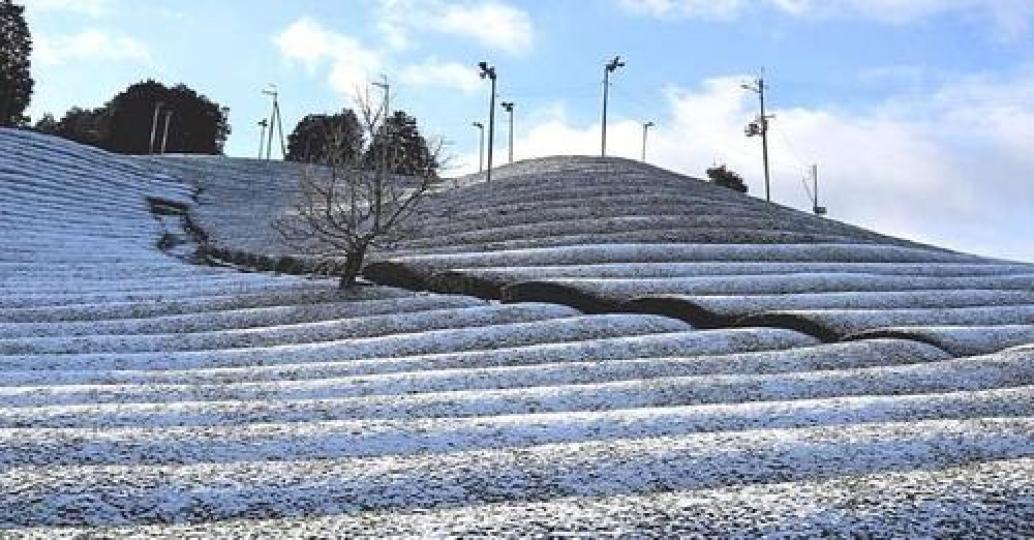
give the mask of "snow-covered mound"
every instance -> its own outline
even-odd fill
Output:
[[[1032,341],[1034,326],[1034,265],[991,260],[899,240],[762,201],[710,184],[629,160],[580,157],[558,157],[526,161],[500,168],[489,185],[477,175],[454,182],[461,187],[440,191],[424,205],[417,234],[396,251],[376,254],[365,275],[380,283],[510,301],[556,302],[591,312],[637,311],[677,317],[699,327],[771,326],[801,330],[828,341],[871,335],[890,335],[931,342],[958,356],[992,352]],[[164,159],[149,162],[159,169],[193,179],[203,190],[199,211],[219,252],[275,256],[291,253],[277,241],[267,223],[288,208],[301,166],[250,160]]]
[[[127,159],[32,134],[0,130],[0,209],[7,234],[0,245],[0,537],[286,537],[399,536],[789,534],[934,536],[1031,534],[1034,461],[1034,349],[1026,345],[958,360],[946,351],[949,343],[983,352],[978,337],[933,330],[830,343],[789,328],[749,327],[700,329],[678,318],[632,313],[587,314],[557,303],[496,304],[475,297],[421,293],[377,285],[341,293],[330,280],[277,276],[190,265],[188,243],[167,253],[180,220],[168,208],[198,209],[187,173],[203,169],[245,181],[259,170],[289,170],[290,166],[213,158]],[[692,278],[697,272],[751,275],[735,265],[767,264],[765,275],[781,278],[780,264],[806,264],[819,283],[857,284],[855,276],[817,278],[840,268],[823,255],[865,248],[867,265],[893,264],[885,276],[965,280],[982,275],[1006,285],[1026,279],[1023,269],[1009,273],[980,260],[890,241],[844,227],[826,252],[780,246],[762,264],[730,247],[723,262],[640,267],[642,275],[599,263],[575,272],[603,268],[613,277]],[[1012,305],[1017,316],[980,315],[999,343],[1025,343],[1025,288],[990,288],[967,296],[964,280],[949,289],[829,293],[831,310],[884,293],[904,307]],[[249,187],[200,183],[201,226],[237,222],[236,229],[204,231],[223,242],[255,230],[256,211],[269,201],[257,176]],[[590,246],[563,255],[582,262],[592,252],[635,257],[654,248],[606,249]],[[257,200],[245,210],[217,212],[218,191],[241,203],[248,188]],[[761,295],[780,310],[807,310],[807,303],[776,304],[776,295]],[[689,257],[712,249],[695,244],[671,250]],[[851,331],[866,326],[846,317],[837,323]],[[903,313],[892,317],[898,327],[913,320]]]

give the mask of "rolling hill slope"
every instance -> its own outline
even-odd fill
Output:
[[[444,295],[376,285],[341,293],[331,281],[193,265],[184,208],[221,248],[258,256],[272,245],[261,224],[290,197],[278,183],[293,174],[289,165],[214,158],[128,159],[29,133],[0,130],[0,222],[8,232],[0,242],[0,536],[276,537],[637,533],[850,534],[948,535],[985,529],[1022,537],[1034,521],[1034,349],[1029,343],[1029,267],[946,252],[800,216],[698,185],[682,197],[745,215],[737,230],[707,228],[701,216],[677,217],[679,225],[626,226],[653,206],[645,202],[614,221],[624,182],[571,159],[555,174],[542,161],[495,183],[447,190],[426,209],[427,233],[370,276],[404,276],[426,288],[453,289],[474,269],[516,273],[494,282],[477,276],[478,296],[522,300],[547,284],[569,296],[501,304],[471,295]],[[857,340],[831,342],[771,319],[732,325],[667,316],[609,309],[643,297],[638,286],[665,300],[705,296],[734,320],[754,296],[801,320],[817,308]],[[571,194],[604,186],[592,214],[551,201],[556,223],[595,221],[614,230],[559,234],[534,206],[488,204],[494,190],[529,188],[518,200],[545,199],[569,172],[584,167],[586,179],[570,183]],[[939,316],[876,310],[897,326],[938,321],[922,339],[860,335],[869,326],[841,313],[857,305],[879,308],[892,299],[900,310],[936,310]],[[686,179],[660,174],[670,198],[681,195]],[[572,289],[602,308],[576,310]],[[973,355],[930,344],[939,340],[973,348]],[[463,207],[470,211],[468,226],[453,218]],[[584,290],[564,280],[589,279]]]

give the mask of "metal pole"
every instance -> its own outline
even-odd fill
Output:
[[[479,62],[480,76],[482,79],[487,78],[491,79],[490,113],[489,120],[488,151],[486,182],[490,182],[493,164],[494,130],[495,108],[497,74],[494,66],[490,66],[485,62]]]
[[[157,133],[158,119],[160,110],[164,104],[163,102],[159,101],[155,103],[152,124],[152,128],[150,138],[149,150],[148,153],[153,155],[156,141]]]
[[[261,128],[260,139],[260,143],[258,153],[258,159],[262,160],[263,153],[266,134],[266,129],[268,125],[268,121],[265,119],[262,120],[257,123]]]
[[[271,151],[273,140],[273,131],[275,119],[275,107],[271,113],[269,122],[268,137],[266,147],[266,159],[268,162],[271,158]]]
[[[284,134],[283,132],[282,119],[277,99],[274,102],[275,115],[276,117],[282,155],[282,159],[286,158],[286,148]]]
[[[619,67],[623,67],[625,63],[621,61],[620,56],[616,56],[604,66],[604,88],[603,101],[602,124],[601,135],[602,133],[601,156],[606,158],[607,138],[607,113],[609,97],[609,74],[613,72]]]
[[[473,122],[472,125],[479,129],[479,173],[484,172],[484,146],[485,138],[484,125],[480,122]]]
[[[768,131],[768,119],[766,115],[765,104],[765,84],[763,76],[758,79],[758,86],[760,99],[761,119],[762,142],[763,148],[763,158],[765,181],[766,197],[766,201],[771,201],[770,188],[770,178],[767,135]]]
[[[604,90],[603,97],[602,120],[602,126],[601,157],[606,157],[607,135],[607,113],[609,89],[609,68],[605,65],[604,72]]]
[[[165,122],[163,135],[161,147],[161,154],[165,154],[166,152],[167,143],[169,131],[169,128],[173,114],[173,110],[166,110],[165,113]]]
[[[380,88],[384,91],[384,99],[382,107],[384,119],[386,120],[390,114],[390,87],[386,75],[382,75],[382,82],[375,82],[371,84],[374,86]]]
[[[496,88],[496,79],[493,75],[491,83],[490,113],[489,126],[487,164],[488,165],[486,182],[490,182],[493,165],[494,128]]]
[[[507,110],[509,124],[508,161],[511,165],[513,162],[513,138],[514,130],[513,119],[514,103],[505,101],[500,104],[506,112]]]
[[[819,202],[818,183],[817,179],[818,175],[817,168],[817,164],[813,164],[811,168],[812,173],[813,185],[813,194],[814,198],[813,209],[816,214],[819,214],[820,210]]]
[[[646,154],[647,144],[648,130],[655,125],[652,121],[643,124],[643,131],[642,154],[642,161],[646,163]]]

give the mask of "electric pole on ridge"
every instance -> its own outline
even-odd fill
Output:
[[[379,82],[373,82],[372,85],[383,90],[384,94],[383,107],[383,113],[385,122],[390,115],[390,86],[386,75],[381,75],[382,80]]]
[[[490,79],[491,83],[489,126],[487,160],[487,169],[486,182],[490,182],[493,164],[494,129],[495,107],[497,77],[495,67],[489,66],[487,62],[481,61],[478,65],[480,69],[480,75],[481,79]]]
[[[161,154],[165,154],[166,151],[170,125],[174,110],[170,109],[166,109],[164,114],[165,120],[161,145]]]
[[[509,134],[508,151],[509,149],[508,163],[512,164],[514,157],[513,144],[514,126],[513,121],[514,103],[509,101],[505,101],[501,103],[501,107],[509,114]]]
[[[149,155],[154,153],[157,136],[158,124],[160,112],[165,103],[161,101],[157,101],[154,108],[149,148]]]
[[[818,180],[818,165],[814,163],[811,167],[811,174],[813,185],[813,213],[818,216],[823,216],[827,214],[827,208],[819,205]]]
[[[258,153],[258,159],[262,160],[265,145],[266,129],[268,126],[268,119],[262,119],[256,124],[261,127],[260,136],[260,141]]]
[[[643,124],[642,152],[642,161],[646,162],[647,139],[648,135],[648,130],[653,127],[655,127],[655,123],[652,121],[648,121]]]
[[[271,96],[272,100],[272,110],[269,121],[269,127],[268,138],[266,148],[266,160],[271,160],[271,150],[273,142],[273,134],[275,125],[279,133],[282,158],[286,158],[286,147],[283,132],[281,115],[278,100],[279,93],[275,84],[270,84],[268,88],[262,91],[263,95]]]
[[[762,138],[762,147],[766,197],[766,201],[771,201],[770,184],[770,179],[767,136],[769,124],[769,120],[775,116],[766,115],[765,100],[765,92],[767,88],[764,79],[764,69],[761,74],[755,81],[749,83],[745,83],[740,86],[744,89],[755,93],[759,95],[760,107],[760,114],[753,122],[749,123],[745,130],[745,134],[749,137],[760,135]]]
[[[606,158],[607,138],[607,116],[609,93],[609,80],[610,74],[614,72],[617,68],[625,66],[625,62],[621,61],[620,56],[616,56],[604,66],[604,80],[603,84],[604,88],[603,97],[602,122],[602,133],[601,156]]]
[[[480,122],[473,122],[472,126],[478,129],[480,134],[479,139],[479,173],[484,171],[484,151],[485,135],[484,124]]]

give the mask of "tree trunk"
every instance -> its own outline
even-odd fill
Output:
[[[339,288],[344,289],[348,289],[354,287],[360,274],[367,249],[367,245],[362,245],[347,253],[345,265],[339,283]]]

